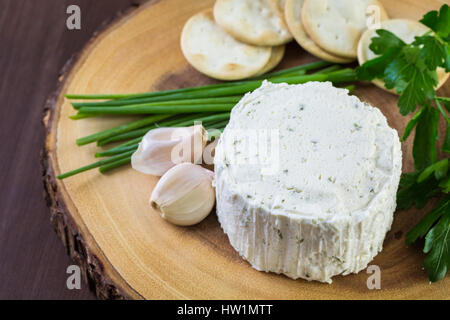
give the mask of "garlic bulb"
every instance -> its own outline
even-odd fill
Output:
[[[200,125],[195,125],[190,127],[176,128],[159,128],[151,130],[144,136],[136,152],[132,155],[131,160],[132,167],[136,170],[146,174],[161,176],[168,170],[177,164],[185,162],[197,163],[202,160],[203,150],[208,139],[208,135],[205,129]]]
[[[193,225],[198,223],[208,216],[215,204],[215,191],[212,185],[214,173],[198,165],[187,163],[183,163],[175,166],[165,173],[159,181],[153,191],[150,201],[151,206],[160,213],[163,218],[176,225],[185,226]]]

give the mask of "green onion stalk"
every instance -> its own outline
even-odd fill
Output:
[[[72,102],[72,106],[77,113],[69,118],[75,120],[103,116],[142,115],[140,119],[80,138],[76,140],[77,145],[81,146],[95,142],[100,148],[112,144],[117,144],[111,148],[97,152],[94,157],[103,159],[60,175],[58,179],[64,179],[83,172],[97,168],[103,173],[130,163],[132,154],[136,151],[145,134],[150,130],[160,127],[183,127],[201,123],[206,129],[211,131],[211,139],[217,138],[225,127],[229,120],[231,110],[236,104],[247,92],[257,89],[265,79],[274,83],[302,84],[311,81],[330,81],[336,84],[348,83],[356,81],[356,75],[354,70],[322,61],[318,61],[271,73],[246,80],[162,91],[130,94],[69,94],[65,97],[72,100],[88,100]],[[349,85],[346,89],[353,90],[355,86]]]

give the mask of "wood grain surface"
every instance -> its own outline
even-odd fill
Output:
[[[43,144],[44,132],[41,122],[44,103],[51,92],[55,90],[60,71],[73,54],[81,50],[103,22],[112,18],[119,12],[138,5],[141,1],[133,0],[103,0],[99,1],[87,0],[0,0],[0,103],[2,114],[0,118],[0,135],[2,142],[0,146],[0,185],[0,299],[92,299],[96,297],[89,290],[87,284],[83,282],[81,290],[68,290],[66,286],[66,268],[73,263],[69,258],[49,222],[49,213],[43,195],[39,154]],[[80,6],[82,14],[82,30],[70,31],[66,28],[66,8],[73,3]]]
[[[189,2],[181,0],[162,0],[146,4],[96,36],[82,52],[79,58],[61,79],[63,85],[59,96],[49,104],[49,112],[45,118],[48,132],[46,147],[46,187],[52,201],[52,217],[59,217],[56,225],[65,243],[76,256],[84,256],[87,260],[87,273],[91,275],[102,297],[111,298],[118,297],[160,299],[174,298],[223,299],[229,298],[302,299],[353,299],[450,298],[450,277],[430,286],[421,265],[423,258],[419,245],[405,248],[404,235],[423,215],[425,210],[396,211],[394,224],[385,241],[383,251],[371,262],[382,269],[382,290],[368,290],[366,283],[368,275],[365,271],[345,277],[335,277],[332,286],[300,280],[294,281],[283,276],[255,271],[233,250],[213,214],[197,226],[183,229],[166,223],[148,206],[148,199],[156,180],[125,167],[105,176],[93,171],[59,182],[53,176],[91,162],[97,147],[92,144],[79,149],[73,141],[77,138],[113,126],[124,121],[116,118],[90,119],[79,121],[68,120],[68,115],[75,114],[68,101],[63,97],[63,93],[106,93],[137,92],[202,84],[212,82],[188,66],[179,49],[179,35],[184,22],[194,13],[212,5],[212,0]],[[388,119],[389,124],[402,133],[408,119],[399,115],[395,96],[368,84],[359,84],[355,94],[381,109]],[[436,0],[424,1],[414,0],[390,1],[384,0],[389,16],[417,19],[429,10],[438,8],[446,1]],[[314,59],[295,44],[290,44],[281,68],[306,62]],[[404,157],[404,171],[412,170],[411,139],[402,145]],[[447,83],[439,93],[448,96],[450,87]]]

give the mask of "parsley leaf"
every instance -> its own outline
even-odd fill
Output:
[[[450,264],[450,162],[449,157],[436,163],[437,155],[438,125],[441,114],[447,123],[446,135],[442,150],[450,153],[450,118],[447,114],[450,110],[450,98],[437,97],[436,90],[438,83],[437,68],[441,67],[450,73],[450,7],[444,4],[439,11],[432,11],[426,14],[421,21],[432,30],[416,37],[412,43],[407,44],[394,34],[386,30],[376,30],[377,36],[373,38],[369,48],[378,56],[357,68],[357,76],[362,80],[383,79],[387,89],[395,89],[400,96],[398,102],[400,113],[404,115],[414,112],[420,107],[419,111],[415,113],[406,126],[402,137],[404,141],[415,130],[413,153],[415,172],[402,175],[397,196],[397,209],[409,209],[412,205],[422,209],[431,197],[437,195],[444,196],[443,200],[416,225],[405,237],[408,245],[425,236],[424,251],[427,255],[424,264],[431,282],[438,281],[444,277]]]
[[[446,111],[450,111],[450,97],[437,97],[437,101],[438,100],[442,103],[443,103],[445,107],[448,110]]]
[[[427,86],[426,81],[424,81],[423,75],[420,71],[414,70],[411,79],[404,89],[402,89],[402,94],[399,99],[398,104],[400,108],[400,112],[402,115],[406,115],[411,112],[415,111],[417,106],[425,103],[426,97],[425,90],[419,89],[417,88],[423,86]]]
[[[399,190],[397,194],[397,209],[404,210],[408,209],[414,206],[417,208],[423,208],[430,198],[435,195],[439,192],[439,182],[432,176],[425,180],[421,182],[417,182],[420,172],[415,172],[402,175],[400,182]]]
[[[443,58],[431,58],[427,60],[422,59],[421,55],[426,54],[433,49],[421,44],[413,45],[407,45],[391,33],[385,30],[378,30],[379,37],[374,37],[370,47],[376,53],[382,53],[384,54],[365,63],[357,69],[357,75],[362,80],[371,80],[375,78],[380,78],[384,79],[386,88],[390,89],[395,88],[398,93],[401,94],[398,103],[401,115],[406,115],[416,110],[417,106],[424,105],[427,99],[433,99],[435,96],[435,88],[438,83],[437,78],[436,67],[428,70],[427,61],[429,60],[428,65],[437,61],[441,64],[445,64]],[[393,47],[386,47],[391,44]]]
[[[420,183],[426,180],[427,179],[434,173],[437,180],[441,180],[443,178],[447,176],[448,169],[448,165],[449,163],[447,158],[437,162],[423,170],[420,174],[417,179],[417,182]]]
[[[448,206],[444,209],[444,213],[440,220],[427,234],[425,242],[424,253],[428,254],[423,264],[428,273],[429,281],[434,282],[439,281],[446,275],[448,267],[450,266],[450,210]]]
[[[450,72],[450,44],[447,43],[445,47],[445,62],[443,67],[445,68],[446,72]],[[450,39],[447,41],[450,42]]]
[[[413,129],[415,128],[419,121],[422,114],[425,109],[423,106],[410,120],[407,124],[404,131],[401,141],[405,141],[409,136]]]
[[[440,40],[433,36],[423,36],[419,37],[416,37],[413,44],[418,47],[421,47],[420,52],[420,57],[424,62],[429,70],[434,70],[438,67],[445,67],[446,61],[448,57],[447,56],[446,46]]]
[[[374,37],[369,47],[375,54],[382,55],[387,53],[390,49],[395,48],[400,49],[406,45],[406,43],[391,32],[383,29],[376,30],[376,32],[379,37]]]
[[[450,153],[450,123],[447,122],[446,127],[446,131],[445,136],[444,143],[442,147],[442,150],[445,152]]]
[[[415,72],[415,68],[413,65],[409,64],[405,57],[404,53],[400,53],[400,54],[396,56],[386,68],[384,72],[384,79],[386,88],[390,89],[397,88],[397,92],[402,92],[401,88],[405,86],[403,84],[407,82],[411,75]]]
[[[393,47],[395,48],[391,48],[383,55],[373,59],[366,62],[361,66],[359,66],[356,70],[357,75],[360,80],[364,80],[369,81],[375,78],[380,78],[380,79],[384,78],[384,72],[387,67],[398,54],[401,48]]]
[[[408,46],[403,48],[401,54],[388,67],[385,72],[385,81],[387,88],[391,85],[396,86],[397,92],[401,93],[398,103],[401,115],[406,115],[411,112],[415,112],[417,105],[424,105],[427,99],[433,99],[436,93],[434,87],[438,85],[436,70],[429,71],[424,62],[420,57],[421,48]],[[403,91],[404,83],[408,83]]]
[[[421,170],[432,164],[436,161],[437,157],[436,143],[438,138],[438,125],[440,114],[437,109],[430,107],[425,107],[425,108],[416,127],[416,130],[413,147],[413,151],[414,165],[417,170]]]
[[[440,37],[445,38],[449,37],[450,33],[450,7],[446,4],[440,8],[439,14],[437,11],[430,11],[419,21],[423,24],[427,26],[439,35]]]
[[[424,237],[430,229],[446,211],[450,209],[450,197],[441,201],[437,207],[430,212],[412,229],[406,234],[406,245],[409,246],[417,240]]]
[[[425,243],[424,252],[427,256],[423,264],[427,270],[429,279],[432,282],[438,281],[444,277],[450,264],[450,194],[450,176],[447,176],[449,169],[449,159],[446,158],[428,167],[420,172],[416,172],[403,175],[400,182],[400,189],[397,195],[399,208],[408,208],[413,205],[419,208],[424,206],[430,197],[440,192],[447,194],[434,209],[430,212],[415,226],[406,234],[406,245],[410,245],[419,239],[425,237]]]
[[[392,61],[397,57],[401,50],[406,44],[394,34],[389,31],[382,29],[376,31],[378,37],[373,37],[369,48],[375,53],[380,55],[380,56],[366,62],[356,69],[359,79],[369,81],[375,78],[384,78],[385,70]]]
[[[439,183],[439,187],[442,188],[442,192],[447,194],[450,193],[450,177],[447,177],[447,178],[443,180]]]

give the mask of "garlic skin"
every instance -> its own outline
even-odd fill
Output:
[[[207,131],[200,125],[193,125],[195,126],[177,128],[173,127],[169,128],[157,128],[149,131],[143,138],[137,150],[131,157],[131,162],[133,169],[143,173],[157,176],[161,176],[171,168],[177,164],[185,162],[197,163],[202,160],[203,150],[208,139]]]
[[[156,185],[152,193],[150,200],[150,206],[160,213],[162,218],[174,224],[181,226],[188,226],[196,224],[200,222],[209,215],[213,208],[215,203],[215,191],[212,183],[214,176],[213,172],[202,167],[191,163],[183,163],[175,166],[165,173]]]

